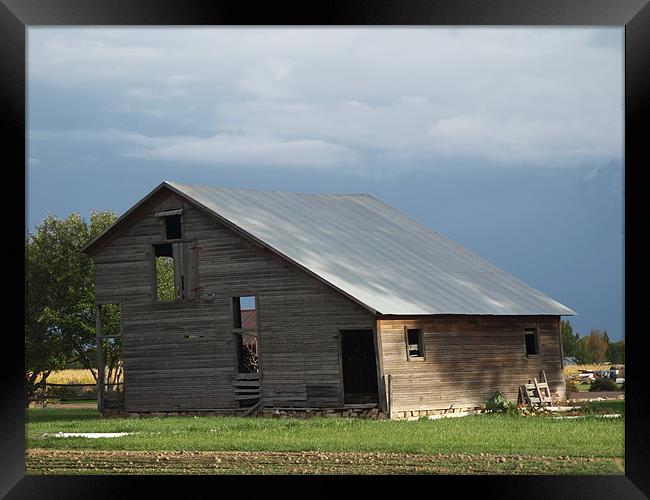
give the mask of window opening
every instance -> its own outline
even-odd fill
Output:
[[[259,373],[259,358],[257,336],[257,321],[256,296],[239,296],[232,299],[233,315],[233,328],[235,331],[237,355],[238,373]]]
[[[406,331],[408,356],[410,360],[410,358],[419,358],[423,357],[422,335],[420,329],[407,329]]]
[[[238,329],[253,330],[257,330],[257,321],[256,300],[256,296],[242,296],[240,297],[233,297],[233,328]]]
[[[537,331],[536,329],[525,329],[524,332],[526,352],[526,356],[539,354],[539,347]]]
[[[181,222],[181,215],[172,215],[164,217],[165,223],[166,239],[182,239]]]
[[[97,330],[96,335],[98,378],[97,396],[99,409],[103,411],[107,408],[124,408],[124,369],[122,353],[122,342],[121,313],[119,303],[97,305]]]
[[[156,297],[158,301],[174,301],[177,297],[175,283],[175,277],[177,273],[175,268],[176,264],[172,244],[161,244],[159,245],[154,245],[156,280]]]
[[[238,373],[259,373],[259,357],[257,341],[257,336],[253,334],[241,333],[236,334],[238,358]]]

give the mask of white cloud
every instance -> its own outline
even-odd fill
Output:
[[[243,77],[236,81],[236,85],[243,90],[256,96],[263,99],[269,99],[276,98],[285,99],[290,96],[290,86],[292,74],[290,65],[283,61],[275,59],[271,59],[264,62],[259,66],[247,69]]]
[[[157,101],[166,102],[183,97],[187,95],[187,90],[180,88],[172,88],[168,89],[154,88],[143,88],[128,89],[123,93],[127,97],[147,101]]]
[[[302,136],[317,137],[357,148],[398,149],[404,150],[420,147],[426,140],[426,130],[432,118],[438,116],[438,110],[424,97],[410,96],[399,98],[391,103],[373,105],[358,101],[350,101],[319,103],[294,101],[288,102],[273,102],[247,101],[224,104],[218,107],[216,117],[217,125],[220,129],[238,133],[265,133],[270,131],[279,138],[294,139]]]
[[[186,85],[190,83],[195,82],[201,79],[201,77],[197,75],[185,74],[178,74],[174,75],[170,75],[162,76],[160,79],[162,83],[170,87],[176,87]]]
[[[260,134],[218,134],[208,137],[180,136],[150,136],[111,129],[105,130],[34,131],[29,134],[30,142],[58,142],[63,140],[86,143],[99,143],[113,145],[117,155],[144,159],[202,163],[217,166],[247,166],[308,167],[323,168],[337,166],[358,166],[360,162],[359,156],[352,150],[343,146],[318,139],[283,140]]]
[[[623,141],[622,29],[466,28],[323,28],[61,29],[29,28],[29,85],[40,84],[98,94],[98,109],[103,110],[106,95],[112,96],[110,119],[97,112],[97,120],[66,136],[68,140],[79,140],[82,130],[105,129],[98,134],[129,147],[135,144],[125,133],[153,142],[132,153],[144,158],[242,165],[248,163],[318,166],[371,165],[383,161],[400,168],[428,168],[460,159],[507,166],[569,166],[622,157]],[[173,132],[166,137],[151,132],[162,118]]]
[[[339,145],[316,139],[303,139],[291,141],[282,141],[271,137],[255,135],[218,134],[207,138],[158,138],[133,141],[144,146],[126,155],[153,160],[174,160],[180,162],[193,162],[218,166],[241,166],[314,167],[318,168],[349,165],[355,165],[358,161],[357,155],[352,151]],[[159,144],[164,140],[165,145]]]

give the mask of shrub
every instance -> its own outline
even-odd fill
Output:
[[[586,405],[581,406],[581,411],[583,415],[587,416],[591,415],[595,415],[597,412],[597,410],[595,406],[588,403],[584,404]]]
[[[614,381],[610,379],[606,378],[600,378],[594,380],[591,384],[590,391],[614,391],[618,390],[618,387]]]
[[[96,398],[96,387],[85,387],[71,386],[67,387],[63,386],[47,386],[47,395],[52,398],[60,398],[64,399],[71,398],[75,399],[84,398],[92,399]]]
[[[494,395],[487,400],[486,405],[486,411],[494,413],[511,414],[518,414],[518,409],[517,404],[506,399],[503,396],[498,390]]]

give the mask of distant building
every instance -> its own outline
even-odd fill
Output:
[[[516,401],[519,385],[545,372],[551,388],[561,399],[566,395],[561,356],[560,318],[575,312],[367,194],[339,195],[289,193],[219,188],[163,182],[125,213],[110,227],[82,249],[93,258],[99,337],[102,337],[101,308],[107,304],[119,304],[122,332],[113,342],[121,341],[124,371],[123,407],[127,412],[184,411],[250,412],[254,411],[326,409],[343,413],[351,408],[373,408],[392,417],[437,413],[453,406],[461,410],[479,408],[497,390]],[[110,408],[106,390],[101,389],[99,405],[102,411]]]

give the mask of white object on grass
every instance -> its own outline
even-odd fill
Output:
[[[76,433],[56,432],[58,433],[45,434],[45,436],[62,437],[75,437],[98,438],[104,438],[121,437],[130,434],[126,432],[116,433]]]

